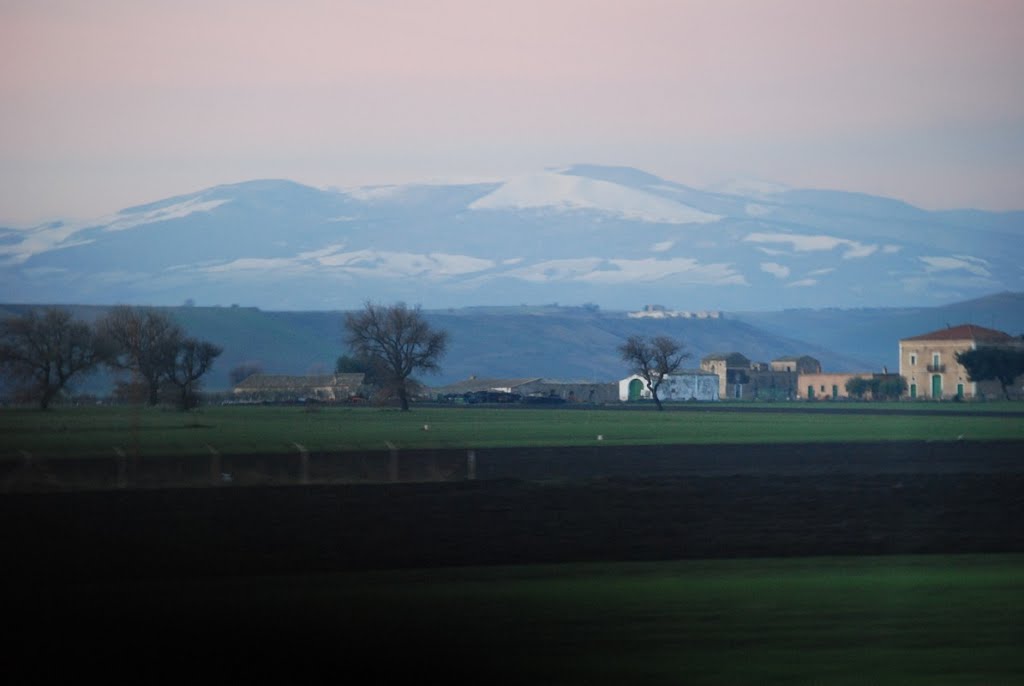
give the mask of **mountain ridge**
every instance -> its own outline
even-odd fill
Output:
[[[98,220],[44,224],[28,230],[0,229],[0,286],[9,299],[30,302],[62,301],[71,293],[80,304],[120,302],[169,305],[190,300],[211,304],[242,304],[293,310],[351,308],[366,300],[419,302],[432,306],[510,305],[556,299],[565,302],[596,302],[613,309],[630,309],[650,301],[687,309],[752,310],[805,307],[939,304],[1002,290],[1024,290],[1020,236],[1024,234],[1024,212],[927,211],[895,199],[838,191],[788,189],[744,195],[699,190],[628,167],[576,165],[492,182],[461,184],[414,184],[323,190],[285,179],[260,179],[218,186],[134,206]]]

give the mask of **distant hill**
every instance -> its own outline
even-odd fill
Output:
[[[737,351],[758,362],[788,355],[809,354],[819,359],[827,371],[896,370],[898,339],[967,321],[1018,335],[1024,330],[1024,293],[1005,293],[933,308],[834,309],[725,313],[718,319],[633,319],[624,312],[604,312],[595,306],[479,307],[424,312],[432,325],[450,332],[451,344],[440,373],[422,380],[435,386],[471,376],[528,377],[605,381],[620,379],[628,374],[615,349],[629,335],[669,335],[683,340],[692,356],[688,366],[698,366],[700,358],[710,353]],[[228,389],[230,370],[242,362],[258,362],[267,373],[304,374],[332,372],[336,358],[342,354],[344,312],[275,312],[246,307],[163,307],[191,333],[225,348],[206,384],[210,390]],[[79,318],[92,322],[110,308],[103,306],[67,306]],[[104,393],[110,381],[108,375],[98,375],[82,388]],[[26,310],[29,305],[0,305],[0,318]]]

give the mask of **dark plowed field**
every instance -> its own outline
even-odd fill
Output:
[[[561,618],[551,642],[521,626],[508,644],[482,639],[477,650],[466,648],[471,638],[446,625],[445,613],[409,616],[400,599],[369,613],[319,615],[315,601],[297,609],[281,602],[266,575],[301,588],[308,573],[443,566],[737,557],[1024,551],[1024,471],[1020,443],[871,443],[853,446],[735,446],[479,451],[475,480],[365,484],[275,485],[93,490],[16,493],[0,495],[4,624],[12,636],[5,653],[44,682],[57,669],[76,675],[146,677],[267,679],[271,673],[286,683],[331,679],[359,683],[538,683],[515,676],[536,662],[535,649],[568,661],[558,641],[588,651],[616,651],[618,643],[591,645],[574,636],[571,618]],[[398,478],[436,475],[441,454],[402,454]],[[477,607],[473,611],[493,614],[492,639],[518,613],[515,606]],[[740,631],[734,653],[741,657],[744,637]]]
[[[961,443],[868,444],[843,446],[663,447],[650,449],[554,450],[523,452],[517,469],[513,450],[479,455],[478,480],[423,483],[267,486],[11,494],[0,496],[0,534],[4,543],[3,574],[32,581],[318,572],[336,570],[602,560],[638,560],[715,557],[1024,551],[1024,451],[1019,443]]]

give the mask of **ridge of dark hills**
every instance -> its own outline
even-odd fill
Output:
[[[442,363],[442,373],[421,379],[429,385],[440,385],[472,376],[535,377],[612,382],[629,374],[615,350],[628,335],[670,335],[684,341],[691,356],[687,366],[698,366],[701,357],[714,352],[738,351],[755,361],[767,361],[784,355],[809,354],[819,359],[826,371],[879,371],[886,365],[891,371],[897,368],[898,339],[967,321],[1019,335],[1024,328],[1024,293],[1003,293],[934,308],[820,309],[722,313],[720,318],[635,319],[623,312],[603,311],[595,306],[561,306],[481,307],[423,311],[432,325],[450,332],[450,347]],[[251,307],[215,307],[183,306],[162,308],[176,318],[190,334],[216,343],[225,349],[206,381],[207,390],[228,390],[230,370],[242,362],[259,363],[267,373],[302,374],[331,372],[337,357],[343,353],[343,311],[265,311]],[[110,385],[110,376],[101,373],[80,382],[78,390],[103,394]],[[76,317],[93,322],[110,308],[106,306],[67,305]],[[41,306],[0,304],[0,318]]]

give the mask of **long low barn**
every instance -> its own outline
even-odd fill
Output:
[[[436,398],[448,398],[478,393],[494,393],[516,395],[526,398],[531,397],[547,397],[559,398],[567,402],[593,403],[598,404],[614,402],[618,399],[615,382],[598,382],[554,380],[537,377],[527,378],[471,378],[444,386],[431,389],[431,395]]]
[[[344,401],[357,394],[363,384],[364,374],[360,373],[301,376],[259,374],[251,375],[239,383],[233,390],[234,397],[245,400],[282,402],[305,400],[334,401]]]

